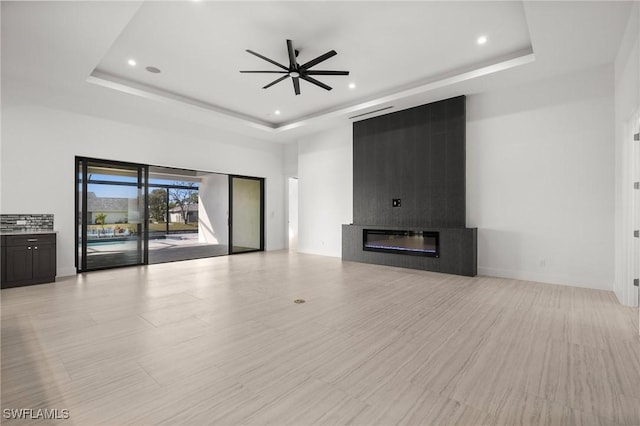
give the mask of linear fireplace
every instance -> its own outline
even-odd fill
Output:
[[[370,251],[374,251],[432,257],[439,258],[439,232],[425,231],[393,230],[363,229],[363,250]]]

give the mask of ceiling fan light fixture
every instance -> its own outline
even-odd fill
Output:
[[[349,71],[320,70],[310,69],[320,63],[336,55],[336,51],[332,50],[312,60],[301,65],[297,63],[297,58],[299,51],[295,48],[292,40],[287,39],[286,41],[289,60],[289,66],[284,65],[249,49],[245,51],[278,67],[281,70],[241,70],[240,73],[258,73],[281,74],[281,77],[264,86],[264,90],[290,77],[292,81],[295,94],[300,96],[300,79],[329,91],[333,89],[331,87],[311,76],[344,76],[349,75]]]

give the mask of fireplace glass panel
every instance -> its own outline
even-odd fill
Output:
[[[386,230],[379,230],[365,229],[363,232],[363,250],[415,255],[431,257],[439,257],[439,233],[431,231]]]

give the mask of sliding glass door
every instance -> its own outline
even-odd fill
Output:
[[[228,201],[228,175],[192,170],[149,165],[149,264],[186,260],[226,255],[228,254]]]
[[[133,265],[143,265],[264,250],[264,178],[259,178],[221,174],[80,157],[76,157],[76,270],[81,272]]]
[[[144,165],[76,157],[77,178],[76,205],[76,230],[77,252],[76,267],[79,272],[130,265],[147,264],[148,232],[148,210],[147,193],[148,167]]]
[[[229,250],[231,254],[264,250],[264,179],[260,178],[237,176],[229,176],[230,209]]]

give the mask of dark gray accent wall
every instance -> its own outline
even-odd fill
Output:
[[[466,129],[465,96],[461,96],[353,123],[353,212],[355,224],[367,224],[400,226],[465,227]],[[392,207],[392,199],[401,199],[400,207]]]
[[[342,227],[342,258],[346,260],[472,276],[477,274],[477,228],[466,228],[466,118],[465,97],[461,96],[353,123],[353,224]],[[440,257],[436,258],[393,253],[363,251],[363,232],[364,228],[371,229],[434,231],[440,232]]]

